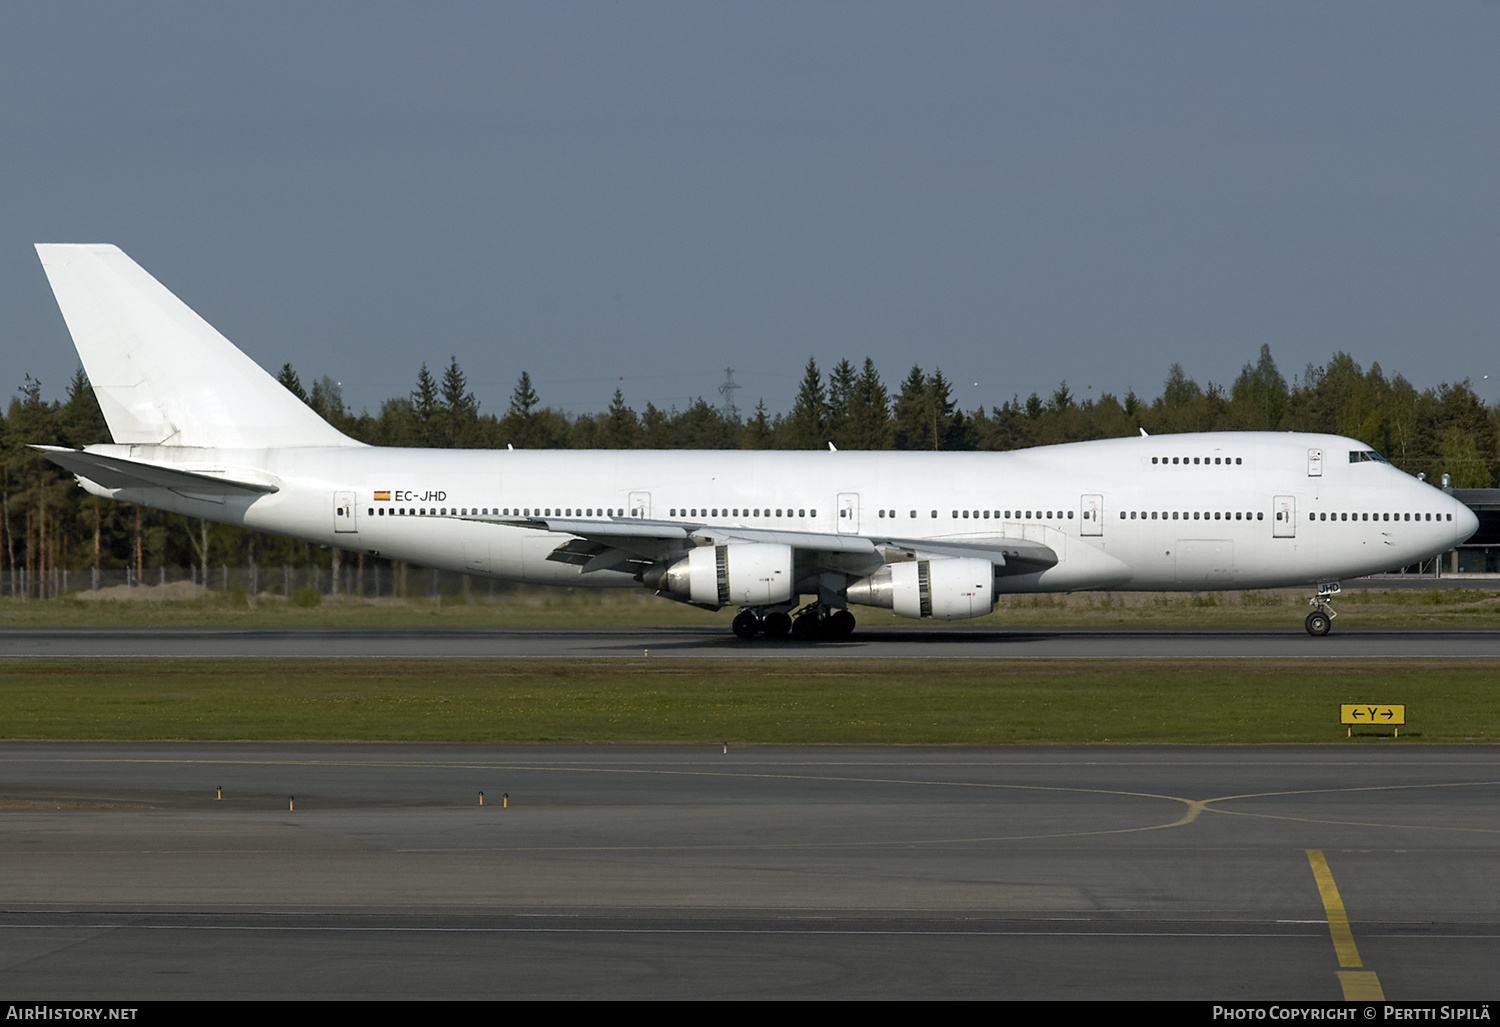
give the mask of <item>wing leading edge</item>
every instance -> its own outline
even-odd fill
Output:
[[[541,517],[517,518],[470,518],[576,536],[576,540],[561,544],[548,559],[583,566],[584,572],[619,568],[629,563],[661,560],[698,546],[748,544],[789,546],[811,570],[827,570],[849,574],[868,573],[869,567],[893,562],[948,558],[989,560],[998,575],[1033,574],[1057,565],[1059,559],[1055,550],[1037,541],[1000,536],[951,540],[911,539],[889,536],[819,533],[634,518],[589,519]]]

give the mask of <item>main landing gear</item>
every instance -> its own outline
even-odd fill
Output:
[[[1317,596],[1308,600],[1310,606],[1314,607],[1314,611],[1308,615],[1305,621],[1306,630],[1311,636],[1318,637],[1327,635],[1331,629],[1332,621],[1337,615],[1330,605],[1332,598],[1341,592],[1341,586],[1338,582],[1319,583]]]
[[[732,621],[732,630],[739,637],[743,639],[753,638],[756,634],[763,633],[769,638],[777,639],[786,637],[793,629],[793,621],[787,612],[778,610],[764,610],[748,608],[742,610]]]
[[[856,625],[855,617],[846,609],[834,609],[815,602],[793,613],[788,609],[744,608],[733,620],[732,629],[739,638],[748,639],[762,632],[770,639],[783,639],[789,634],[800,641],[813,641],[827,639],[840,639],[850,636]]]

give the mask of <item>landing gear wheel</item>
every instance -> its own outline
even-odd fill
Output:
[[[792,624],[792,631],[793,637],[801,641],[811,641],[816,640],[822,636],[822,625],[817,614],[813,612],[803,614],[797,617]]]
[[[1324,612],[1320,610],[1309,614],[1305,621],[1306,630],[1311,636],[1318,637],[1327,635],[1331,629],[1331,618]]]
[[[762,620],[762,629],[768,638],[778,639],[785,638],[790,632],[792,628],[792,620],[785,612],[773,612],[766,615]]]
[[[732,629],[735,635],[743,639],[752,638],[762,630],[762,620],[749,610],[740,612],[732,621]]]
[[[827,637],[834,639],[846,638],[854,631],[856,624],[855,617],[847,610],[837,610],[829,614],[824,623],[824,627]]]

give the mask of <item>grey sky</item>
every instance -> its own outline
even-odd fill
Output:
[[[966,409],[1057,386],[1155,396],[1173,361],[1199,381],[1229,382],[1266,342],[1287,377],[1341,349],[1424,386],[1469,377],[1486,401],[1500,400],[1497,171],[1500,166],[1500,5],[1489,3],[704,3],[255,3],[50,3],[0,6],[0,395],[31,373],[56,397],[77,363],[30,243],[114,241],[263,365],[338,379],[355,410],[409,391],[422,361],[438,371],[455,354],[486,410],[502,413],[518,374],[529,370],[545,403],[575,412],[603,409],[617,385],[636,409],[716,399],[725,366],[736,367],[741,408],[788,409],[805,361],[872,358],[892,387],[916,364],[944,369]]]

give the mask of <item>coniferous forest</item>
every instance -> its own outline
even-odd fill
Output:
[[[1157,397],[1078,394],[1064,380],[1047,396],[1014,397],[997,408],[962,410],[941,370],[912,367],[898,385],[888,384],[868,358],[858,367],[846,358],[825,371],[810,359],[788,410],[771,414],[763,400],[745,417],[699,399],[685,409],[631,408],[618,390],[603,413],[569,416],[550,408],[524,372],[503,408],[486,407],[470,390],[456,359],[438,378],[423,364],[408,395],[387,399],[376,414],[348,411],[334,380],[324,377],[305,388],[291,364],[283,367],[277,379],[332,424],[355,439],[381,446],[464,448],[824,449],[830,442],[841,450],[1003,450],[1110,437],[1204,431],[1261,430],[1331,432],[1363,440],[1411,474],[1450,475],[1454,487],[1489,487],[1495,483],[1500,407],[1485,407],[1466,381],[1419,390],[1399,375],[1388,377],[1377,363],[1365,369],[1343,352],[1286,380],[1265,345],[1230,385],[1200,385],[1173,364]],[[246,566],[326,566],[338,556],[300,542],[92,497],[28,445],[80,446],[111,440],[90,386],[80,368],[60,402],[43,401],[40,383],[28,376],[0,423],[4,446],[0,554],[9,594],[47,594],[45,583],[57,570],[131,569],[139,580],[151,568]]]

